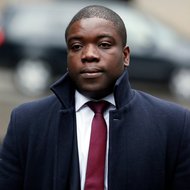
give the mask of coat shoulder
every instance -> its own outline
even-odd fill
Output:
[[[14,128],[20,131],[24,131],[24,133],[30,129],[36,130],[36,127],[38,131],[48,126],[48,125],[56,120],[59,114],[57,114],[61,108],[61,104],[58,100],[54,95],[52,95],[47,97],[22,104],[13,109],[10,120],[9,127],[10,128]]]
[[[135,95],[133,99],[133,103],[131,103],[131,110],[133,110],[133,114],[138,115],[139,115],[140,118],[144,119],[149,118],[149,122],[150,121],[156,125],[164,126],[168,126],[165,128],[173,128],[171,129],[177,128],[182,131],[183,127],[181,126],[186,126],[190,124],[190,110],[187,108],[183,107],[183,106],[173,102],[161,99],[141,91],[135,91]]]
[[[146,109],[151,111],[162,112],[174,113],[175,112],[182,112],[180,113],[190,112],[188,109],[177,103],[170,101],[162,99],[158,97],[153,96],[147,93],[140,91],[135,91],[135,96],[134,101],[138,104]]]
[[[32,114],[38,114],[42,112],[42,111],[45,112],[49,110],[50,112],[50,108],[56,107],[60,107],[61,106],[60,103],[54,95],[50,95],[52,96],[48,96],[44,98],[36,100],[30,102],[24,103],[18,106],[13,109],[13,112],[15,112],[19,114],[20,113],[26,113],[34,115]]]

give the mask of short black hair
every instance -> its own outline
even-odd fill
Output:
[[[67,39],[68,31],[73,23],[82,19],[89,18],[95,18],[93,17],[101,18],[106,20],[111,21],[116,28],[116,29],[119,33],[121,37],[122,41],[122,45],[125,46],[127,42],[127,34],[124,22],[118,14],[112,10],[106,7],[99,5],[92,5],[85,7],[78,12],[72,19],[68,25],[65,32],[65,39],[67,43]]]

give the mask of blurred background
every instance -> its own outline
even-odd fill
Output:
[[[0,0],[0,142],[3,140],[8,124],[11,111],[14,107],[22,103],[34,100],[50,94],[49,87],[56,79],[66,71],[66,50],[64,38],[64,30],[72,16],[81,8],[89,4],[95,3],[102,4],[111,8],[117,12],[123,19],[126,25],[128,32],[128,43],[131,48],[131,64],[129,68],[130,79],[133,88],[145,91],[158,97],[178,103],[190,109],[190,10],[190,0],[166,0],[154,1],[150,0],[96,1],[90,1],[38,0]]]

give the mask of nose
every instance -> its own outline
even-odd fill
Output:
[[[99,60],[99,54],[96,46],[91,44],[89,45],[87,45],[83,48],[82,55],[81,59],[82,63],[91,62],[98,62]]]

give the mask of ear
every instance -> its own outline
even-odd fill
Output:
[[[124,60],[124,66],[127,67],[129,66],[130,62],[130,50],[129,46],[125,46],[123,50]]]

